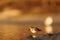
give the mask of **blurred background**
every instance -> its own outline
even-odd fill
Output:
[[[41,35],[46,34],[45,29],[45,23],[44,25],[45,20],[48,16],[52,17],[53,21],[52,25],[51,25],[53,28],[53,33],[57,33],[60,32],[60,0],[0,0],[0,40],[25,40],[23,38],[27,37],[28,36],[33,34],[29,31],[29,27],[33,26],[31,27],[37,27],[43,31],[37,33],[36,35],[38,36]]]

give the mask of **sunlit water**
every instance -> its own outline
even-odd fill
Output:
[[[37,27],[43,31],[41,31],[39,32],[35,34],[35,35],[39,36],[45,34],[46,34],[45,29],[45,28],[44,24],[36,23],[25,23],[27,24],[21,23],[23,24],[19,23],[13,24],[9,23],[11,24],[0,24],[0,40],[26,40],[24,39],[30,35],[34,35],[29,31],[29,28],[30,26]],[[53,28],[53,33],[55,33],[60,32],[60,25],[53,24],[52,26]]]

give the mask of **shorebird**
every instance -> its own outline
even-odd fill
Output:
[[[29,27],[29,29],[32,33],[36,33],[42,30],[36,27]]]

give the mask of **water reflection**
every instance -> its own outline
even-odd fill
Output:
[[[25,38],[28,37],[29,35],[32,35],[32,33],[30,31],[28,31],[28,29],[30,25],[34,27],[36,26],[44,31],[38,32],[38,34],[36,34],[37,36],[43,35],[43,34],[47,34],[45,33],[44,26],[41,26],[41,25],[29,24],[28,26],[27,24],[0,24],[0,40],[24,40]],[[56,33],[56,32],[59,32],[60,29],[59,29],[60,27],[53,27],[54,28],[53,31]],[[58,29],[58,30],[57,30]],[[24,39],[23,38],[24,38]]]

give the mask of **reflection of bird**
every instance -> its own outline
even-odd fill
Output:
[[[35,33],[40,31],[42,30],[36,27],[30,27],[29,30],[33,33]]]

